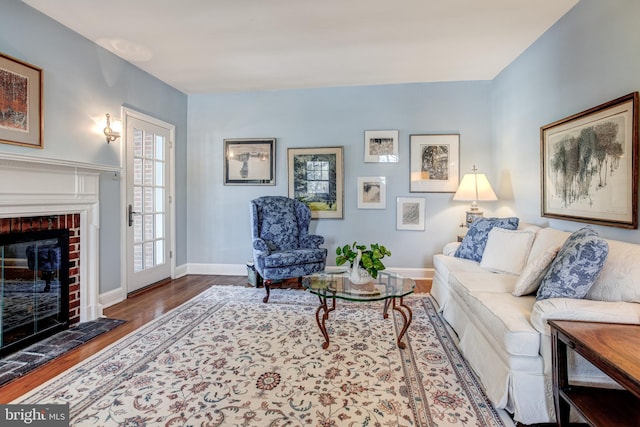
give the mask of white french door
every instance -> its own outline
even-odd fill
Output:
[[[172,219],[171,192],[173,187],[171,174],[173,152],[172,148],[173,126],[137,113],[125,112],[126,142],[126,214],[127,268],[127,294],[172,276]]]

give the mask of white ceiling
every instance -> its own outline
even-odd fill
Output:
[[[22,0],[27,4],[120,56],[172,86],[188,94],[202,93],[401,83],[492,79],[579,1],[577,0],[202,0]]]

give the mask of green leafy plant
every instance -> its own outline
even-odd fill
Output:
[[[391,256],[391,253],[385,246],[377,244],[371,244],[368,250],[366,245],[358,245],[356,241],[351,245],[347,244],[341,247],[337,247],[336,252],[336,263],[338,267],[348,262],[349,262],[350,268],[354,268],[354,264],[357,257],[358,250],[360,250],[362,254],[359,264],[360,267],[368,271],[372,278],[377,278],[379,270],[385,270],[385,267],[381,260],[386,256]]]

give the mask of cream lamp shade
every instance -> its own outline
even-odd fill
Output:
[[[473,173],[465,174],[453,198],[456,201],[472,201],[469,211],[466,212],[466,221],[468,226],[475,218],[483,216],[483,212],[478,208],[477,201],[496,201],[498,199],[485,174],[481,173],[477,173],[477,170],[474,164]]]

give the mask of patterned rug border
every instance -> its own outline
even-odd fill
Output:
[[[101,382],[79,402],[75,401],[71,408],[71,419],[79,415],[116,386],[139,371],[143,371],[150,356],[159,357],[165,350],[185,336],[202,322],[219,311],[229,303],[249,299],[253,302],[256,297],[261,298],[261,294],[253,288],[239,287],[224,287],[233,297],[228,299],[222,298],[209,305],[202,303],[222,292],[220,286],[214,286],[188,301],[119,340],[44,384],[17,399],[12,403],[38,403],[39,396],[63,398],[59,392],[75,378],[79,378],[99,366],[109,370],[111,365],[115,374]],[[438,426],[453,425],[460,415],[443,410],[434,415],[428,402],[436,399],[445,409],[454,394],[440,391],[429,394],[422,385],[422,380],[433,373],[421,371],[413,345],[420,322],[428,321],[433,327],[436,336],[458,378],[461,387],[468,396],[473,408],[461,416],[471,418],[478,417],[476,426],[503,426],[500,416],[490,404],[475,375],[457,349],[455,342],[438,312],[431,297],[423,294],[410,296],[404,300],[415,312],[422,308],[426,314],[427,319],[415,319],[404,339],[407,344],[407,350],[396,349],[399,353],[414,421],[409,425],[424,426]],[[182,316],[190,319],[178,329],[170,332],[170,338],[149,349],[134,362],[128,363],[126,372],[120,372],[112,359],[113,355],[141,341],[153,341],[154,331],[164,328],[171,328],[171,320]],[[291,304],[307,307],[307,311],[314,312],[318,302],[309,294],[299,290],[280,290],[273,294],[269,304],[286,306]],[[402,317],[393,313],[396,338],[402,327]],[[339,301],[342,306],[363,306],[359,303]],[[316,330],[318,342],[322,342],[320,333]],[[335,332],[330,325],[330,334]],[[313,327],[318,328],[313,321]]]

